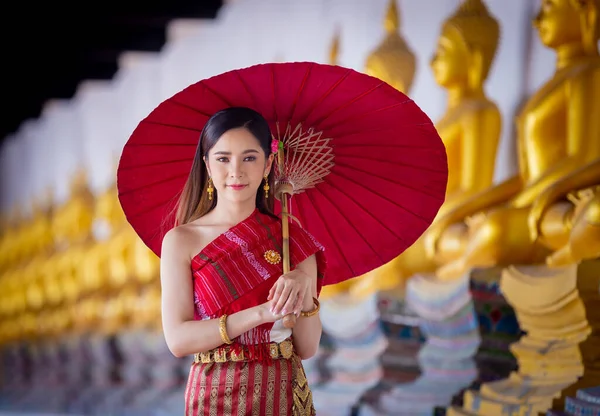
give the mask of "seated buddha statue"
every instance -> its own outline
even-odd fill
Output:
[[[400,18],[396,0],[390,0],[389,5],[384,20],[384,24],[386,35],[382,42],[369,54],[365,64],[365,72],[370,75],[380,79],[386,82],[400,91],[408,94],[412,86],[416,67],[416,58],[413,52],[399,31],[400,27]]]
[[[3,210],[0,214],[0,279],[5,268],[6,260],[6,256],[4,250],[8,246],[8,241],[6,235],[10,227],[10,220],[7,212]]]
[[[136,308],[132,319],[136,327],[145,329],[151,332],[162,330],[161,309],[161,292],[160,281],[157,280],[148,284],[144,285],[139,293],[137,300]]]
[[[29,227],[29,239],[28,243],[30,251],[28,254],[29,256],[38,255],[46,255],[53,249],[52,221],[53,193],[49,187],[39,198],[33,201],[32,208],[32,218]]]
[[[24,250],[22,249],[25,238],[23,238],[26,226],[26,222],[24,217],[22,214],[22,207],[16,204],[9,215],[8,225],[7,226],[4,233],[4,237],[5,245],[3,251],[3,269],[5,270],[15,267],[23,258],[22,254]]]
[[[69,198],[65,203],[58,207],[53,218],[52,229],[55,236],[58,251],[77,245],[90,242],[92,221],[93,217],[94,197],[87,183],[87,175],[84,169],[79,169],[74,175],[70,185],[70,193]]]
[[[532,241],[538,240],[553,252],[546,259],[546,263],[551,266],[560,266],[576,263],[583,260],[600,257],[600,159],[596,159],[558,181],[539,196],[534,202],[529,214],[529,228]]]
[[[596,0],[554,0],[544,2],[534,21],[534,25],[543,44],[557,52],[556,69],[552,77],[530,97],[517,118],[517,143],[519,170],[516,176],[484,191],[456,207],[437,223],[427,248],[448,260],[437,272],[441,278],[451,278],[460,276],[472,267],[500,266],[543,262],[550,251],[540,242],[554,240],[557,234],[568,235],[569,224],[549,211],[540,228],[541,236],[534,242],[528,227],[528,220],[532,206],[538,197],[581,167],[600,157],[600,119],[593,114],[600,114],[600,59],[598,51],[600,2]]]
[[[104,258],[108,268],[107,272],[110,286],[113,290],[117,290],[130,283],[143,284],[158,278],[159,259],[141,240],[127,221],[119,201],[116,185],[112,184],[103,194],[99,196],[96,211],[97,224],[103,224],[106,236],[99,245],[97,255]]]
[[[42,282],[45,300],[48,307],[56,307],[61,304],[64,299],[64,291],[62,287],[61,273],[59,268],[60,264],[57,260],[57,256],[54,255],[47,257],[42,260],[43,264],[40,266],[43,271],[43,277]]]
[[[132,314],[135,310],[138,293],[132,286],[126,286],[119,292],[105,299],[104,306],[104,313],[99,329],[104,336],[113,336],[127,329],[131,322]]]
[[[486,96],[484,86],[495,58],[500,34],[499,23],[481,0],[465,0],[443,24],[430,65],[437,84],[446,90],[448,99],[445,113],[435,124],[446,148],[449,171],[446,198],[434,222],[440,220],[450,211],[492,184],[497,150],[501,132],[501,114],[496,104]],[[369,293],[374,285],[383,290],[393,289],[399,297],[403,296],[404,282],[414,274],[436,271],[439,259],[426,249],[427,232],[398,257],[382,267],[368,274],[373,276],[368,279],[359,279],[352,289],[356,294]]]
[[[412,86],[416,64],[416,58],[413,52],[404,39],[400,32],[400,23],[399,12],[395,0],[390,0],[384,19],[385,36],[381,43],[370,53],[365,62],[365,72],[386,82],[406,94]],[[386,286],[386,282],[392,281],[397,282],[395,277],[397,274],[395,264],[389,264],[357,278],[323,288],[320,296],[325,299],[338,295],[356,292],[362,296]],[[330,64],[338,64],[340,42],[339,33],[336,33],[330,48]]]
[[[64,297],[67,302],[72,302],[85,293],[83,289],[83,278],[82,271],[85,264],[87,249],[93,242],[93,236],[91,232],[94,203],[94,197],[87,184],[87,175],[84,169],[79,169],[75,174],[71,182],[69,199],[56,209],[52,224],[52,230],[54,234],[56,253],[52,261],[56,262],[54,266],[61,279]]]

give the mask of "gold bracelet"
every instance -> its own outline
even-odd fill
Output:
[[[229,345],[233,343],[233,342],[229,337],[227,333],[227,331],[226,324],[228,315],[226,314],[225,314],[220,317],[219,326],[219,330],[221,338],[223,342],[224,343]]]
[[[319,300],[313,297],[313,302],[315,306],[315,307],[313,310],[305,312],[306,311],[301,311],[300,316],[303,317],[309,317],[313,316],[319,312],[320,308],[320,305]]]

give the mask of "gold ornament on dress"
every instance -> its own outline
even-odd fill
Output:
[[[265,260],[271,264],[275,265],[280,263],[281,261],[281,256],[277,251],[273,250],[269,250],[264,253],[264,256]]]

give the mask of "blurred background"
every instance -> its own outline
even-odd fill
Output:
[[[143,245],[125,220],[117,198],[115,172],[122,147],[137,124],[162,101],[190,84],[225,71],[265,62],[310,61],[340,65],[376,76],[409,95],[434,121],[446,145],[451,169],[447,203],[440,215],[438,249],[427,251],[421,239],[404,255],[383,268],[324,291],[322,306],[324,335],[318,356],[305,362],[319,415],[447,415],[600,414],[600,345],[598,341],[600,273],[600,169],[600,69],[598,47],[600,5],[597,0],[245,0],[184,2],[174,0],[157,5],[109,2],[76,6],[15,4],[15,25],[3,25],[4,113],[0,120],[0,203],[2,235],[0,245],[0,414],[111,415],[181,415],[189,359],[175,359],[167,349],[161,332],[158,258]],[[539,231],[539,238],[530,238],[532,228]],[[540,31],[531,23],[537,17]]]

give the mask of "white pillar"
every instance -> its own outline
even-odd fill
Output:
[[[86,81],[81,83],[74,98],[74,108],[81,126],[81,139],[83,151],[83,160],[88,172],[88,181],[92,192],[97,195],[114,183],[116,174],[116,163],[119,157],[115,136],[121,133],[120,126],[120,111],[122,103],[118,99],[114,85],[109,81]]]
[[[53,186],[55,190],[55,204],[59,205],[65,202],[70,196],[70,186],[74,175],[78,169],[84,168],[83,149],[80,124],[76,110],[75,112],[73,102],[65,100],[52,100],[45,105],[42,116],[45,120],[46,140],[50,141],[52,145],[52,159],[54,163],[54,169],[47,173],[52,176]]]
[[[20,128],[20,138],[24,151],[22,155],[24,164],[20,167],[25,174],[19,178],[19,185],[25,212],[29,216],[32,212],[32,204],[42,202],[41,198],[50,184],[48,172],[52,172],[52,164],[49,143],[46,139],[46,135],[43,121],[39,119],[30,119],[23,123]]]
[[[19,148],[20,142],[17,132],[6,137],[2,146],[0,162],[0,178],[2,186],[1,203],[2,213],[12,213],[18,200],[17,196],[19,179]]]
[[[158,53],[132,52],[126,52],[119,58],[119,69],[113,80],[119,114],[118,123],[118,129],[115,134],[115,147],[120,155],[123,147],[131,134],[139,123],[143,119],[165,98],[161,96],[160,81],[160,62]]]

